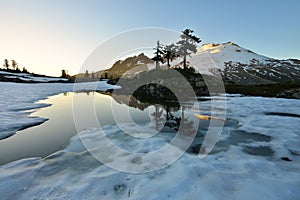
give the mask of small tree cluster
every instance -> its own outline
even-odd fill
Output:
[[[71,76],[69,75],[67,70],[63,69],[62,72],[62,73],[61,77],[64,78],[68,78]]]
[[[192,53],[196,53],[197,51],[197,44],[201,42],[200,38],[199,38],[194,35],[193,34],[193,30],[189,29],[185,29],[180,36],[180,40],[175,44],[173,43],[169,45],[165,45],[165,46],[161,45],[159,41],[157,41],[157,45],[155,49],[154,47],[155,52],[155,56],[151,59],[156,62],[156,68],[158,69],[161,63],[167,62],[167,66],[170,67],[170,61],[178,57],[182,57],[183,59],[183,66],[185,70],[187,67],[187,62],[186,58]]]
[[[24,67],[23,66],[22,72],[25,73],[29,73],[27,69]]]
[[[8,59],[5,59],[3,65],[6,70],[10,70],[9,69],[10,66],[12,67],[14,71],[18,72],[22,72],[21,71],[19,68],[18,64],[15,60],[11,60],[11,65],[9,63]]]

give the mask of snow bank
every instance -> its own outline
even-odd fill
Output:
[[[236,97],[230,99],[227,109],[227,113],[230,117],[238,119],[240,124],[239,130],[242,130],[253,133],[257,133],[271,137],[272,141],[268,145],[274,150],[275,156],[279,159],[285,156],[293,156],[293,152],[300,155],[300,100],[290,99],[273,98],[251,97]]]
[[[17,161],[0,167],[0,189],[2,199],[27,199],[33,197],[44,199],[164,199],[264,199],[296,199],[300,196],[299,186],[300,182],[299,161],[289,163],[279,160],[275,160],[243,154],[240,147],[232,147],[230,151],[208,156],[204,159],[200,159],[196,156],[185,153],[180,159],[168,167],[154,172],[141,174],[131,174],[110,169],[93,158],[83,147],[78,136],[75,136],[67,148],[43,159],[34,158]],[[87,137],[97,145],[98,141],[93,139],[98,129],[94,129],[80,133]],[[154,146],[159,143],[164,145],[165,138],[160,137],[153,139],[148,139],[147,143],[153,142]],[[124,145],[124,138],[118,137],[114,141]],[[135,142],[126,139],[127,144],[133,147]],[[106,131],[114,130],[115,127],[106,126]],[[135,150],[141,150],[143,144],[139,143]],[[106,149],[99,147],[104,153]]]
[[[33,76],[32,74],[24,73],[14,73],[2,71],[0,71],[0,74],[7,75],[3,77],[10,78],[18,78],[25,81],[43,82],[48,83],[46,82],[55,81],[68,81],[68,79],[64,78],[45,77],[39,76]]]

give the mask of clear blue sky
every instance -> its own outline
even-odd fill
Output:
[[[68,69],[71,74],[75,74],[88,56],[99,44],[114,35],[134,28],[151,27],[159,27],[172,29],[180,31],[186,28],[192,28],[205,44],[210,42],[219,43],[230,41],[264,55],[276,58],[300,58],[300,11],[300,0],[274,0],[270,1],[256,0],[195,0],[191,1],[165,0],[73,0],[0,0],[0,59],[16,59],[20,66],[25,66],[31,71],[52,75],[59,75],[62,68]]]

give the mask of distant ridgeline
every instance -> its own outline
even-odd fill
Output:
[[[113,80],[118,79],[127,73],[129,76],[127,77],[132,77],[138,73],[144,71],[148,71],[147,64],[152,64],[155,62],[149,58],[142,53],[140,55],[131,57],[128,58],[123,61],[120,60],[114,63],[112,67],[110,69],[98,71],[96,72],[89,72],[87,69],[85,73],[78,74],[73,77],[79,80],[79,81],[90,80],[108,79],[112,79]]]
[[[68,78],[56,77],[51,77],[49,76],[32,73],[27,72],[27,69],[25,72],[24,70],[22,71],[15,69],[0,69],[0,82],[6,82],[25,83],[69,83],[73,82],[73,80]]]
[[[66,70],[62,70],[62,76],[60,77],[52,77],[33,73],[29,73],[27,69],[24,67],[20,69],[18,64],[15,60],[11,60],[11,63],[8,59],[4,59],[3,65],[4,69],[0,69],[0,81],[2,82],[6,82],[27,83],[66,83],[73,82],[73,81],[68,74]]]

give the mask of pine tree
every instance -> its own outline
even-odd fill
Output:
[[[68,75],[66,69],[65,71],[63,68],[61,77],[63,78],[67,78]]]
[[[87,69],[85,73],[85,78],[89,78],[89,73]]]
[[[14,70],[18,67],[18,66],[17,62],[15,60],[11,60],[12,66]]]
[[[183,56],[183,60],[184,68],[185,70],[187,68],[186,59],[186,57],[190,55],[192,52],[195,53],[197,52],[197,44],[201,42],[200,38],[197,37],[193,35],[192,36],[193,30],[189,29],[185,29],[182,33],[181,37],[180,35],[181,40],[177,42],[178,46],[178,54],[181,56]]]
[[[164,49],[165,54],[164,54],[163,58],[167,60],[167,64],[170,68],[170,61],[174,61],[172,60],[177,57],[176,52],[176,45],[172,43],[173,44],[167,45],[165,46]]]
[[[27,69],[24,67],[23,66],[22,72],[24,73],[28,73]]]
[[[157,46],[158,47],[154,48],[155,52],[155,56],[151,59],[154,60],[156,63],[156,69],[160,69],[160,62],[162,63],[164,62],[163,57],[164,54],[163,47],[160,43],[161,42],[157,41]]]
[[[5,58],[3,66],[8,70],[8,69],[10,65],[9,66],[9,61],[6,59]]]

